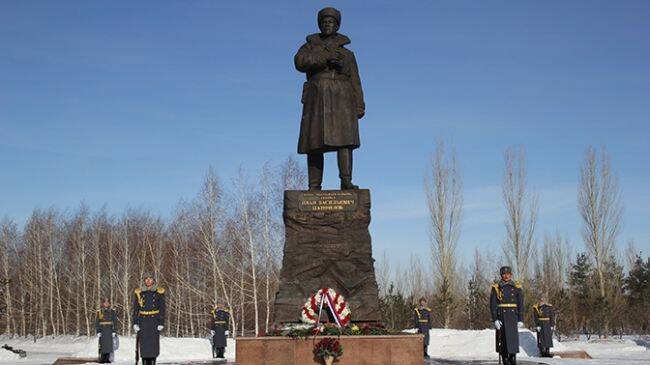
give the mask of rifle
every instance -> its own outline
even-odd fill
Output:
[[[495,333],[495,344],[498,355],[498,364],[501,365],[502,361],[501,356],[501,341],[500,330],[496,330]]]
[[[135,365],[138,365],[140,356],[139,353],[139,332],[140,331],[136,332],[136,337],[135,354]]]

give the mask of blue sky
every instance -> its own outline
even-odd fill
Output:
[[[187,1],[2,1],[0,7],[0,214],[24,222],[34,208],[73,208],[83,201],[95,209],[105,205],[116,214],[128,207],[145,207],[167,217],[180,198],[193,198],[209,165],[226,181],[242,166],[254,172],[266,161],[279,162],[296,153],[303,76],[293,69],[293,55],[307,34],[317,31],[315,13],[323,6],[337,6],[343,13],[341,32],[349,36],[359,64],[368,111],[361,123],[362,148],[355,155],[355,182],[373,191],[373,246],[377,257],[384,251],[398,262],[406,263],[411,252],[428,259],[423,177],[437,138],[456,147],[465,185],[465,213],[459,251],[468,260],[476,247],[498,250],[504,235],[500,185],[505,148],[522,144],[526,149],[530,185],[540,196],[539,234],[557,231],[569,236],[574,247],[582,248],[576,193],[579,166],[589,145],[607,146],[620,179],[625,209],[621,246],[633,239],[639,248],[650,252],[648,217],[650,172],[650,1],[618,1],[488,1],[265,2]],[[326,186],[336,187],[335,159],[326,159]]]

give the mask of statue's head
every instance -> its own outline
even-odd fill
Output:
[[[340,12],[336,8],[328,7],[323,9],[318,12],[318,25],[322,35],[329,36],[335,34],[338,30],[340,26],[341,18]]]

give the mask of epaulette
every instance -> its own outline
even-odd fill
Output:
[[[495,283],[491,285],[491,289],[492,288],[496,290],[500,289],[499,288],[499,284],[497,283]]]
[[[156,293],[163,294],[165,293],[165,289],[161,287],[158,287],[156,291],[158,292]]]
[[[521,289],[522,287],[521,283],[517,281],[515,283],[515,287]]]
[[[229,309],[227,308],[225,308],[221,310],[224,310],[222,311],[229,312]]]
[[[134,290],[134,291],[136,294],[140,294],[142,290],[141,291],[141,287],[140,289],[139,287]]]
[[[431,309],[428,307],[423,308],[425,309],[430,312],[431,312]]]

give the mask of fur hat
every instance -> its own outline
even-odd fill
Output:
[[[317,21],[318,19],[318,24],[320,24],[322,19],[329,16],[334,18],[339,26],[340,26],[341,22],[341,15],[340,11],[332,7],[327,7],[322,9],[318,12]]]

